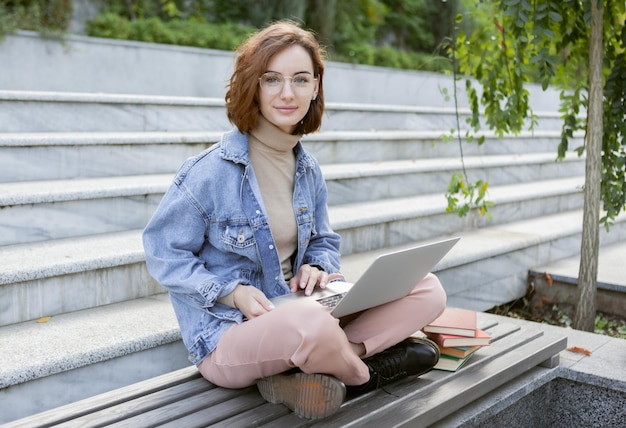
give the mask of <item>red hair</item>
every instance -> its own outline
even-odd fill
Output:
[[[324,107],[323,79],[324,65],[322,57],[323,51],[313,34],[288,21],[281,21],[270,25],[252,35],[238,48],[236,55],[235,68],[229,83],[225,98],[228,119],[244,134],[257,127],[260,112],[259,97],[259,77],[267,71],[267,66],[273,56],[290,46],[297,45],[302,47],[308,52],[313,64],[313,72],[318,81],[319,88],[316,99],[312,101],[309,110],[302,120],[295,127],[292,135],[304,135],[320,129]]]

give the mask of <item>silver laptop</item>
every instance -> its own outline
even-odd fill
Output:
[[[296,299],[311,298],[330,308],[332,316],[339,318],[348,315],[398,299],[409,294],[420,280],[424,278],[461,238],[457,237],[385,254],[378,257],[355,283],[336,281],[329,283],[325,289],[316,288],[315,292],[306,297],[302,291],[279,296],[271,299],[275,306],[286,304]]]

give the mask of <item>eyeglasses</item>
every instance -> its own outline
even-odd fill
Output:
[[[274,95],[280,93],[284,87],[286,79],[290,79],[291,83],[291,89],[296,93],[300,95],[307,95],[313,92],[316,80],[318,80],[308,73],[300,73],[293,76],[284,76],[280,73],[276,72],[266,72],[259,78],[260,86],[267,94]]]

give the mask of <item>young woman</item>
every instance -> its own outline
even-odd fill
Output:
[[[251,36],[239,49],[226,97],[227,115],[236,128],[224,134],[220,142],[183,164],[143,234],[148,270],[169,292],[190,358],[205,378],[218,385],[231,388],[247,387],[256,383],[265,400],[286,405],[301,417],[322,418],[335,412],[345,399],[346,392],[363,393],[405,376],[429,372],[440,356],[433,342],[407,337],[434,319],[445,309],[446,296],[437,278],[429,273],[408,296],[341,320],[334,319],[326,308],[309,298],[274,308],[269,298],[302,290],[307,294],[340,278],[340,236],[330,228],[327,207],[327,191],[318,162],[300,144],[302,135],[319,130],[324,107],[322,50],[312,34],[289,22],[277,22]]]

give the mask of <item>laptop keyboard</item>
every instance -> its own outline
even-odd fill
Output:
[[[318,302],[324,306],[332,310],[343,297],[344,297],[346,293],[341,293],[329,296],[318,299],[317,302]]]

